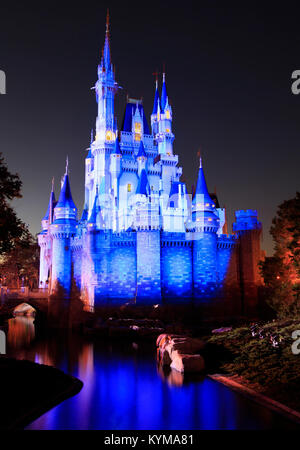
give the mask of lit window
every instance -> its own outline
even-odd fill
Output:
[[[135,122],[134,127],[135,137],[135,141],[139,141],[141,140],[141,136],[142,126],[140,122]]]
[[[208,203],[207,202],[205,206],[208,207],[211,205]]]
[[[166,131],[166,133],[170,133],[170,129],[167,128]]]
[[[109,131],[106,132],[106,141],[111,141],[113,140],[113,136],[114,136],[113,132],[109,130]]]
[[[154,191],[154,186],[151,186],[151,191]]]
[[[210,221],[208,222],[212,222],[212,218],[207,219]]]
[[[127,186],[127,192],[131,192],[132,186],[133,185],[129,184]]]
[[[170,119],[170,112],[168,109],[166,112],[166,119]]]

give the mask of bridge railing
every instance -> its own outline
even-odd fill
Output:
[[[48,298],[49,292],[48,294],[48,289],[40,288],[30,290],[29,287],[13,288],[8,287],[4,286],[0,286],[0,293],[1,303],[5,302],[6,299],[15,298]]]

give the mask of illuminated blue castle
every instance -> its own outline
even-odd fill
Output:
[[[48,287],[52,293],[60,284],[68,294],[72,286],[77,285],[86,304],[90,306],[131,301],[141,304],[195,300],[204,301],[215,298],[225,298],[227,291],[233,290],[241,292],[241,286],[255,287],[260,279],[255,265],[260,257],[259,238],[261,228],[256,211],[236,212],[235,235],[228,235],[224,208],[220,208],[216,196],[209,193],[204,175],[201,158],[196,189],[192,196],[188,194],[185,183],[180,180],[182,168],[178,166],[178,157],[173,151],[172,110],[167,93],[165,73],[163,77],[161,94],[156,83],[150,131],[141,100],[128,98],[121,128],[118,127],[114,109],[114,99],[118,89],[110,52],[108,21],[107,21],[104,47],[95,88],[98,109],[95,138],[92,137],[85,163],[85,201],[81,219],[77,219],[77,209],[72,198],[67,166],[62,183],[60,195],[57,202],[52,188],[47,212],[42,221],[42,231],[39,236],[40,255],[40,287]],[[240,244],[242,235],[246,244]]]

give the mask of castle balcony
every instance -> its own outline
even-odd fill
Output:
[[[122,145],[132,146],[136,147],[138,149],[140,142],[134,140],[134,134],[131,132],[127,132],[121,131],[121,138],[120,140]],[[151,135],[144,134],[142,140],[143,138],[143,143],[146,151],[148,149],[151,150],[154,146],[154,137]]]

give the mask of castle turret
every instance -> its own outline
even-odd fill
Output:
[[[158,133],[156,137],[158,144],[158,151],[160,154],[173,155],[173,145],[174,135],[172,132],[172,109],[169,103],[166,86],[165,73],[163,75],[163,82],[161,98],[160,107],[159,105],[157,113],[158,127]]]
[[[188,225],[188,228],[193,230],[193,271],[194,293],[195,298],[210,297],[214,296],[217,280],[217,233],[219,226],[219,218],[216,212],[215,206],[208,192],[207,186],[202,166],[202,161],[200,157],[200,164],[197,185],[194,197],[192,201],[192,223]]]
[[[250,315],[256,312],[258,304],[258,287],[262,282],[258,264],[261,259],[261,250],[260,243],[262,231],[262,224],[258,220],[258,214],[256,210],[235,211],[236,222],[233,225],[233,231],[239,236],[239,262],[243,312]]]
[[[52,264],[51,287],[52,292],[56,291],[59,286],[65,290],[67,296],[70,292],[71,288],[72,270],[71,245],[71,239],[75,236],[77,228],[77,209],[73,201],[71,191],[68,172],[68,163],[67,161],[66,169],[60,194],[59,199],[54,209],[54,220],[50,227],[50,231],[53,243],[52,254]]]
[[[40,257],[39,280],[39,287],[43,288],[47,287],[48,279],[49,281],[51,262],[51,254],[52,244],[51,239],[49,233],[49,228],[53,221],[53,212],[57,202],[56,202],[54,190],[54,180],[52,180],[52,187],[49,200],[47,211],[41,222],[42,228],[42,232],[38,236],[38,241],[40,248]]]

